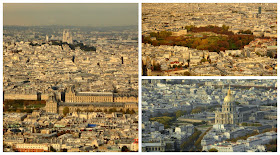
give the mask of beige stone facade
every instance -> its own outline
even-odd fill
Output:
[[[113,93],[107,92],[81,92],[67,91],[65,94],[65,102],[73,103],[77,102],[81,103],[96,102],[113,102]]]
[[[240,119],[243,117],[239,115],[242,115],[238,113],[236,109],[236,105],[235,100],[231,93],[230,88],[229,86],[228,95],[224,98],[224,102],[221,110],[215,112],[215,124],[237,124],[241,122],[242,120]]]
[[[121,93],[114,93],[114,102],[126,102],[124,103],[129,102],[138,102],[138,94],[133,93],[135,94]]]
[[[65,94],[65,102],[62,102],[58,103],[55,99],[54,97],[50,97],[50,98],[46,103],[46,112],[53,113],[58,113],[62,114],[65,107],[69,107],[69,112],[71,113],[79,111],[109,111],[110,109],[114,109],[118,111],[122,110],[123,111],[130,110],[134,110],[136,113],[138,110],[138,98],[137,93],[123,93],[101,92],[76,92],[72,89],[68,89]]]
[[[69,103],[73,103],[77,102],[81,103],[98,102],[138,102],[138,94],[121,93],[103,92],[76,92],[70,89],[65,93],[65,102]]]
[[[104,111],[109,111],[109,110],[114,108],[115,109],[118,111],[123,110],[121,111],[126,111],[127,109],[136,111],[137,113],[138,109],[138,104],[136,103],[120,103],[112,102],[110,103],[62,103],[60,104],[58,109],[58,113],[63,114],[63,110],[66,106],[67,107],[69,108],[69,112],[71,113],[79,111],[95,111],[99,110]]]
[[[51,113],[57,113],[58,108],[58,104],[54,97],[55,96],[51,96],[50,98],[49,96],[49,99],[46,103],[46,104],[45,108],[46,112]]]

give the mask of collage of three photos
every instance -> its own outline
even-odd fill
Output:
[[[3,152],[277,152],[277,3],[3,3],[3,118]]]

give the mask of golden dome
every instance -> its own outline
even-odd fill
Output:
[[[228,93],[226,97],[224,99],[224,103],[231,103],[235,101],[234,97],[232,95],[230,90],[230,86],[229,85]]]

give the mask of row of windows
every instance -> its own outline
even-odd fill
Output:
[[[162,147],[147,147],[146,150],[149,151],[161,151],[161,149],[163,152],[163,149],[160,148]]]
[[[44,150],[42,149],[18,149],[19,152],[44,152]],[[46,149],[46,151],[47,151],[47,150]]]
[[[18,148],[29,149],[42,149],[47,146],[43,145],[38,145],[38,144],[35,146],[34,146],[30,145],[32,146],[24,145],[17,146]]]
[[[95,101],[96,103],[96,101],[103,102],[111,102],[114,100],[110,97],[90,97],[86,96],[84,97],[71,97],[70,99],[68,98],[67,97],[66,101],[69,100],[71,102],[91,102]]]
[[[128,98],[126,97],[117,97],[119,98],[115,98],[115,100],[127,100],[128,99],[133,100],[137,100],[137,98],[133,97]]]
[[[80,98],[88,98],[92,99],[103,98],[107,98],[112,100],[113,98],[114,97],[109,96],[111,97],[99,96],[78,96],[66,95],[66,99],[73,98],[71,99],[75,98],[79,99]],[[115,97],[114,100],[118,101],[119,100],[129,100],[134,101],[138,99],[134,97]]]
[[[129,108],[138,107],[136,105],[126,105],[125,107]]]
[[[224,111],[229,111],[230,110],[231,111],[235,109],[232,108],[224,108]]]
[[[95,108],[99,107],[104,108],[121,108],[124,106],[120,105],[106,105],[108,106],[104,105],[97,105],[93,107]],[[76,108],[75,106],[75,108],[69,107],[70,112],[71,111],[74,110],[74,111],[78,109],[82,110],[83,109],[88,109],[89,107],[80,108]],[[63,108],[60,108],[61,111]]]

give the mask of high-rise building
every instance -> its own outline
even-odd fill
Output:
[[[72,35],[69,30],[64,30],[63,33],[63,37],[62,42],[67,42],[65,43],[72,44],[73,42],[73,40]]]

